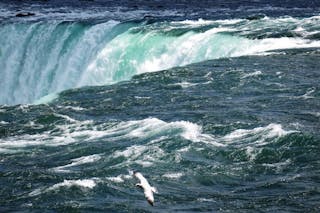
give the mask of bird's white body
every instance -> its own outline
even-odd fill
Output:
[[[134,172],[134,174],[133,175],[141,182],[135,185],[139,187],[140,187],[144,190],[144,194],[146,198],[150,205],[154,206],[154,198],[153,193],[157,193],[157,192],[156,188],[150,186],[149,182],[146,179],[140,172]]]

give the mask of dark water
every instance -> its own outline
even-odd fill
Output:
[[[320,30],[319,8],[317,2],[281,1],[236,1],[180,2],[108,1],[46,1],[1,3],[0,48],[1,81],[0,114],[0,212],[318,212],[320,208],[320,92],[319,88]],[[138,182],[131,176],[134,170],[140,171],[159,192],[155,197],[155,206],[151,207],[146,201],[142,191],[134,185]],[[36,13],[27,17],[16,17],[17,11]]]

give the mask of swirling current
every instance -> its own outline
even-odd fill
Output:
[[[46,2],[0,3],[0,89],[0,212],[307,212],[318,212],[320,208],[320,133],[319,46],[320,18],[318,5],[283,2],[263,1],[233,3],[217,1],[182,2],[155,1],[154,3],[98,0],[79,3],[55,0]],[[141,190],[134,185],[138,182],[131,174],[139,170],[158,191],[155,195],[155,206],[149,206]]]

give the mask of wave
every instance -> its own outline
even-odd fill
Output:
[[[60,124],[56,124],[54,129],[37,134],[32,135],[28,134],[16,136],[8,137],[0,140],[0,148],[4,150],[13,150],[17,152],[29,147],[46,146],[51,147],[62,146],[77,143],[84,143],[101,139],[108,140],[109,142],[123,140],[128,140],[132,139],[146,141],[151,141],[151,143],[161,140],[169,135],[170,137],[178,136],[194,142],[202,142],[209,143],[215,146],[224,146],[222,144],[215,142],[213,137],[207,134],[202,133],[202,127],[196,124],[186,121],[166,122],[156,118],[148,118],[143,120],[129,121],[117,123],[95,125],[92,120],[79,121],[72,119],[67,116],[62,115],[60,117],[64,117],[66,123]],[[57,170],[91,161],[98,160],[100,157],[96,155],[71,160],[73,163],[58,168]],[[131,146],[128,151],[116,152],[115,155],[120,156],[125,156],[134,154],[136,150],[142,150],[148,147],[142,146]]]
[[[33,196],[72,187],[83,189],[93,188],[98,182],[121,184],[132,177],[124,172],[128,170],[142,169],[167,168],[161,176],[166,179],[173,181],[184,178],[194,171],[189,166],[181,168],[181,165],[202,165],[202,168],[213,168],[218,172],[225,169],[228,175],[235,176],[239,175],[238,163],[262,166],[265,169],[277,172],[286,168],[299,161],[301,155],[317,144],[316,140],[297,132],[286,130],[279,124],[272,123],[268,125],[243,129],[238,129],[219,135],[208,132],[203,132],[201,125],[185,121],[176,121],[168,122],[155,118],[117,122],[95,123],[90,120],[80,121],[64,116],[65,121],[55,125],[54,129],[34,135],[26,134],[15,136],[10,136],[0,139],[0,153],[6,156],[16,155],[25,156],[45,150],[52,159],[59,158],[59,160],[52,160],[46,170],[52,174],[61,175],[67,174],[68,177],[77,176],[85,170],[87,175],[81,180],[66,180],[60,183],[55,183],[45,188],[38,188],[29,193]],[[220,163],[226,160],[234,163],[222,167]],[[117,172],[105,173],[104,169],[100,173],[98,168],[103,168]],[[292,148],[300,151],[292,152]]]
[[[77,166],[90,163],[93,163],[101,159],[101,156],[97,154],[93,154],[95,155],[85,156],[74,159],[71,160],[72,163],[65,165],[54,168],[52,170],[56,172],[69,172],[71,168]]]
[[[265,53],[272,50],[297,48],[320,47],[320,42],[316,39],[309,38],[320,30],[316,25],[320,17],[313,17],[303,19],[283,18],[273,19],[267,18],[251,21],[243,19],[207,21],[206,20],[173,22],[127,22],[123,23],[112,21],[97,24],[80,22],[54,21],[47,21],[8,23],[0,25],[0,68],[2,94],[0,98],[0,104],[31,103],[46,95],[72,88],[90,85],[100,85],[111,84],[126,80],[137,74],[162,70],[170,68],[213,59]]]
[[[65,195],[76,191],[78,195],[86,195],[101,188],[107,187],[111,190],[118,189],[128,193],[127,188],[128,184],[134,186],[131,170],[139,170],[146,173],[154,183],[160,183],[164,181],[169,184],[179,183],[178,188],[191,183],[207,188],[218,179],[230,180],[238,177],[242,178],[251,177],[251,174],[262,174],[266,172],[273,174],[283,173],[292,176],[288,169],[296,170],[302,159],[307,158],[301,165],[306,165],[313,162],[309,157],[316,160],[318,140],[299,133],[295,133],[287,130],[279,124],[272,123],[265,126],[255,126],[230,130],[230,126],[226,126],[227,132],[222,135],[210,132],[203,132],[201,125],[185,121],[176,121],[168,122],[155,118],[117,122],[101,123],[95,123],[90,120],[80,121],[61,115],[68,122],[57,126],[53,130],[34,135],[9,136],[0,140],[0,148],[5,160],[15,165],[18,160],[11,162],[14,156],[22,157],[26,156],[26,165],[29,161],[38,162],[33,156],[38,156],[41,169],[35,168],[33,177],[42,178],[44,174],[48,174],[45,183],[30,187],[24,195],[26,197],[45,197]],[[24,166],[20,175],[23,178]],[[12,156],[12,151],[16,152]],[[45,162],[47,166],[42,166]]]
[[[199,143],[211,147],[227,147],[229,146],[241,148],[256,147],[262,147],[278,139],[294,132],[284,130],[280,124],[270,124],[264,127],[259,127],[252,129],[238,129],[224,136],[216,136],[211,134],[203,133],[202,126],[186,121],[166,122],[156,118],[149,118],[141,120],[127,121],[117,123],[95,124],[92,120],[79,121],[72,119],[64,115],[66,123],[56,124],[54,129],[38,134],[31,135],[29,134],[7,137],[0,140],[0,149],[4,152],[16,152],[25,151],[33,147],[51,147],[62,146],[72,144],[89,144],[101,140],[108,143],[134,140],[137,144],[135,143],[123,150],[117,150],[112,154],[112,158],[116,158],[123,157],[129,161],[145,156],[148,160],[139,162],[147,165],[152,159],[158,159],[165,154],[158,145],[162,142],[172,138],[180,138],[195,144]],[[101,154],[95,154],[84,156],[70,160],[71,163],[53,168],[53,170],[60,172],[69,171],[72,167],[95,162],[101,159]],[[189,147],[182,146],[180,151],[186,151]]]
[[[96,185],[96,181],[99,179],[94,178],[92,179],[73,180],[64,180],[63,182],[55,184],[53,186],[46,188],[42,188],[36,189],[33,191],[29,193],[29,195],[30,197],[37,196],[43,193],[47,193],[51,191],[57,191],[61,189],[62,188],[66,188],[77,187],[81,189],[91,189],[95,187]]]

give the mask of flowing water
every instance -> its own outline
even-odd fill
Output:
[[[135,1],[54,1],[42,1],[0,3],[0,189],[0,212],[11,212],[196,212],[318,212],[320,208],[320,90],[319,86],[320,8],[316,3],[259,1],[252,3],[245,1],[230,2],[216,1],[205,2]],[[155,207],[149,206],[131,174],[137,169],[160,191],[155,196]],[[33,12],[29,17],[15,17],[20,12]]]

